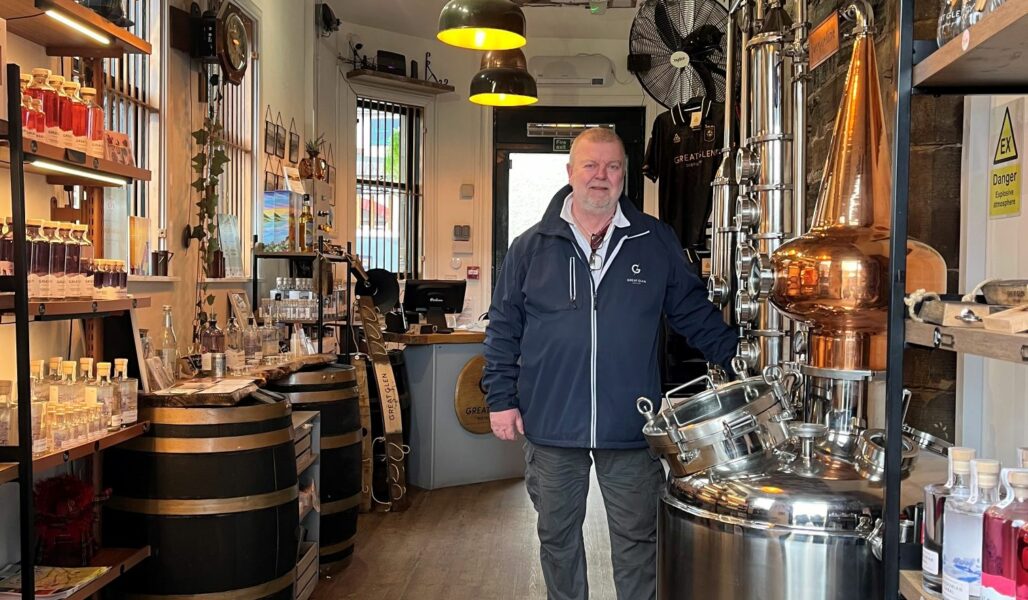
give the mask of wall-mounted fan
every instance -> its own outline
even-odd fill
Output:
[[[728,11],[716,0],[646,0],[639,9],[631,27],[629,67],[635,73],[646,92],[658,102],[668,108],[701,96],[720,102],[725,99],[725,34],[728,23]]]

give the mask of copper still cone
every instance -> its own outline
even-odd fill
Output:
[[[808,352],[811,366],[828,369],[877,370],[885,369],[887,308],[889,296],[889,241],[891,189],[891,155],[885,125],[874,46],[864,15],[858,14],[858,29],[843,94],[810,231],[781,246],[771,257],[775,275],[771,301],[789,317],[809,324]],[[907,293],[920,288],[943,293],[946,287],[946,266],[940,254],[925,244],[910,238],[907,247]]]

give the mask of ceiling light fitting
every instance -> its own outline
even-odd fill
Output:
[[[470,101],[479,105],[508,107],[529,105],[538,102],[537,84],[528,71],[525,57],[520,49],[498,51],[490,51],[483,56],[480,70],[473,78],[470,85]]]
[[[508,0],[449,0],[440,12],[437,38],[444,43],[458,47],[475,50],[509,50],[522,47],[526,44],[526,21],[521,8]]]

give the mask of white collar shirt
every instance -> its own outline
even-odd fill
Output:
[[[630,226],[630,222],[624,215],[618,202],[612,222],[613,226],[608,228],[601,245],[595,253],[599,258],[599,263],[604,268],[590,270],[594,285],[598,287],[606,270],[606,258],[613,233],[615,228],[626,228]],[[569,194],[565,199],[560,214],[561,218],[567,222],[588,264],[590,256],[593,252],[589,241],[576,225],[571,210],[573,194]]]

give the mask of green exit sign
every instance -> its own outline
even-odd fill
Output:
[[[572,144],[572,138],[553,138],[553,152],[569,152]]]

